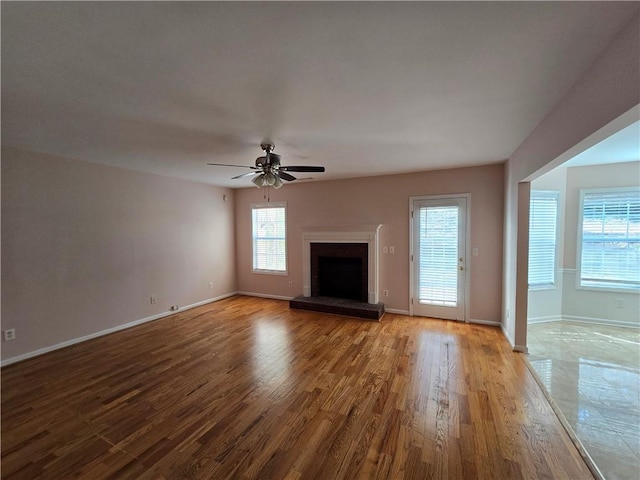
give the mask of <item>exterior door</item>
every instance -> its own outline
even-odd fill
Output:
[[[466,241],[467,197],[423,197],[411,199],[412,250],[411,261],[412,280],[411,305],[411,314],[421,316],[465,321],[466,253]]]

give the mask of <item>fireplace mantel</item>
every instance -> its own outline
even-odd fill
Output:
[[[378,304],[378,236],[381,225],[358,225],[356,226],[340,226],[330,227],[326,226],[302,228],[303,244],[303,294],[306,298],[311,296],[311,280],[310,247],[311,243],[368,243],[368,304]]]

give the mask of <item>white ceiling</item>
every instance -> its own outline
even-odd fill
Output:
[[[342,178],[492,163],[505,160],[569,90],[638,10],[638,2],[267,2],[263,3],[229,2],[1,2],[2,34],[2,144],[223,186],[250,187],[249,179],[230,180],[231,176],[245,172],[239,168],[205,166],[206,161],[250,165],[261,152],[258,145],[266,137],[273,139],[285,165],[326,165],[327,173],[313,175],[319,179]]]
[[[621,130],[575,156],[561,166],[564,167],[570,167],[600,164],[621,163],[636,161],[640,161],[640,122],[634,122]]]

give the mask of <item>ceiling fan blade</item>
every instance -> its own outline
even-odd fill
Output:
[[[250,173],[241,174],[230,178],[232,179],[236,179],[244,177],[251,176],[258,174],[260,172],[248,172]]]
[[[277,175],[282,179],[287,181],[291,181],[296,180],[296,176],[295,178],[294,176],[282,171],[278,171]]]
[[[254,166],[238,165],[227,164],[211,163],[207,163],[207,165],[214,166],[221,166],[232,167],[245,168],[256,169],[258,168]]]
[[[325,172],[325,167],[321,166],[281,166],[280,171],[304,172],[316,172],[320,173]]]

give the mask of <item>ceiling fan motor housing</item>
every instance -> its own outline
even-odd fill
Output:
[[[267,153],[267,155],[259,157],[256,160],[255,166],[258,167],[263,168],[267,166],[276,167],[280,167],[281,156],[273,153]]]
[[[268,163],[273,167],[279,167],[280,165],[281,156],[277,154],[271,153],[269,153],[268,156],[269,161]]]

